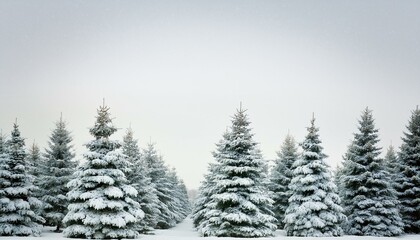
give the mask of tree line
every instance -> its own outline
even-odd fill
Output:
[[[342,165],[333,173],[324,160],[328,156],[324,153],[314,116],[311,120],[305,138],[298,146],[291,135],[287,135],[278,154],[273,167],[269,168],[267,161],[263,160],[257,143],[254,141],[246,111],[240,108],[233,117],[231,127],[226,130],[213,153],[215,162],[209,165],[207,174],[199,189],[199,194],[194,204],[192,216],[194,225],[201,236],[234,237],[258,237],[273,236],[275,229],[284,229],[288,236],[315,237],[340,236],[344,234],[366,236],[396,236],[406,233],[420,233],[420,111],[417,107],[412,113],[402,140],[402,144],[397,154],[391,145],[384,159],[380,157],[381,149],[378,145],[379,140],[378,131],[375,127],[372,111],[367,108],[363,111],[352,141],[343,157]]]
[[[47,149],[43,152],[34,143],[29,149],[25,149],[25,142],[20,132],[18,124],[14,124],[10,137],[0,136],[0,236],[40,236],[43,225],[54,226],[59,233],[65,227],[63,233],[65,237],[76,238],[118,238],[135,238],[140,234],[153,234],[153,230],[171,228],[184,219],[190,213],[190,206],[185,185],[177,175],[175,169],[168,167],[151,142],[144,150],[139,148],[131,127],[127,131],[122,142],[110,138],[117,131],[110,116],[109,107],[104,105],[99,107],[94,125],[89,131],[93,138],[86,146],[88,151],[83,155],[83,161],[79,163],[75,161],[75,155],[72,148],[72,138],[64,120],[60,118],[50,136]]]

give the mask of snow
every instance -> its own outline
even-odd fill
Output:
[[[194,230],[191,218],[187,217],[185,220],[173,228],[166,230],[155,230],[154,235],[141,235],[138,239],[145,240],[165,240],[167,239],[174,240],[231,240],[248,239],[246,238],[237,238],[225,237],[221,238],[215,237],[200,237],[198,233]],[[332,237],[322,237],[322,240],[326,239],[335,240],[361,240],[359,239],[368,240],[420,240],[420,235],[403,235],[398,237],[384,237],[362,236],[354,236]],[[41,237],[1,237],[2,240],[15,240],[19,239],[24,240],[63,239],[70,239],[63,237],[62,233],[57,233],[53,232],[54,227],[44,227]],[[313,237],[287,237],[285,232],[281,230],[277,230],[275,236],[276,237],[270,237],[258,238],[258,240],[321,240],[321,238]]]

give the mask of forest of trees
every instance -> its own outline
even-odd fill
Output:
[[[306,136],[298,146],[291,134],[287,135],[272,168],[268,167],[268,162],[262,159],[257,143],[253,139],[249,121],[244,109],[239,109],[233,117],[231,127],[224,133],[213,155],[216,163],[210,164],[193,207],[192,217],[194,226],[201,236],[234,237],[252,237],[273,236],[275,229],[284,229],[288,236],[313,237],[325,237],[346,235],[375,236],[396,236],[406,233],[420,234],[420,111],[418,107],[413,111],[402,140],[403,142],[397,153],[392,146],[388,150],[385,158],[381,158],[381,148],[377,146],[379,140],[378,131],[375,127],[372,111],[367,108],[363,111],[358,124],[358,130],[343,157],[342,165],[333,173],[325,161],[326,155],[323,150],[318,129],[315,124],[315,117],[311,119]]]
[[[34,143],[27,148],[16,121],[10,136],[0,135],[0,236],[40,236],[43,226],[52,226],[66,237],[106,239],[136,238],[142,234],[153,234],[154,229],[168,229],[183,221],[190,213],[195,228],[201,236],[256,238],[272,236],[277,229],[283,229],[288,236],[313,237],[326,237],[348,235],[373,236],[396,236],[406,233],[420,234],[420,111],[417,107],[412,113],[402,137],[402,145],[397,149],[390,145],[382,159],[382,149],[378,146],[379,136],[371,110],[367,108],[362,112],[357,129],[339,167],[333,172],[327,164],[318,127],[314,116],[310,120],[305,138],[297,142],[291,134],[287,135],[272,166],[264,159],[252,132],[249,119],[245,109],[240,108],[234,115],[231,126],[224,132],[213,153],[214,161],[210,165],[191,207],[186,187],[173,168],[168,167],[152,143],[141,149],[130,126],[121,142],[111,138],[118,129],[113,125],[109,107],[102,105],[97,111],[95,124],[89,129],[93,139],[84,146],[88,149],[81,162],[76,161],[72,143],[73,139],[61,116],[49,138],[47,148],[42,150]]]
[[[39,236],[43,226],[54,226],[57,232],[63,231],[64,237],[107,239],[135,238],[141,234],[151,234],[154,229],[170,228],[184,219],[190,212],[190,204],[185,185],[173,169],[167,166],[153,144],[149,144],[145,149],[140,149],[131,129],[128,129],[122,142],[110,138],[118,129],[113,125],[108,106],[102,105],[97,112],[96,121],[89,131],[93,138],[86,146],[88,152],[83,155],[84,161],[76,163],[73,148],[71,135],[64,120],[60,118],[50,136],[47,148],[42,152],[35,143],[27,150],[17,122],[13,126],[13,130],[9,139],[0,134],[0,236]]]

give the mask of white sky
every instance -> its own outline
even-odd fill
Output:
[[[212,158],[211,152],[227,127],[240,101],[248,110],[255,136],[266,158],[273,159],[288,130],[299,142],[303,140],[312,112],[315,113],[329,164],[335,166],[340,160],[355,131],[361,111],[368,105],[373,111],[377,126],[380,130],[381,146],[387,147],[391,142],[399,147],[401,136],[412,110],[420,101],[420,1],[177,1],[24,1],[2,0],[0,5],[0,126],[4,133],[9,133],[16,116],[29,146],[34,140],[43,148],[62,111],[74,138],[74,145],[79,156],[86,150],[82,145],[92,139],[87,130],[93,124],[97,108],[105,97],[115,119],[114,124],[122,129],[114,136],[120,139],[130,123],[142,147],[152,138],[168,164],[175,167],[189,188],[197,188]]]

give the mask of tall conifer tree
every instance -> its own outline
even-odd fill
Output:
[[[15,123],[10,138],[7,142],[5,148],[3,143],[3,155],[0,161],[0,236],[26,236],[30,235],[39,236],[41,232],[43,219],[36,214],[37,209],[41,206],[41,202],[32,195],[35,188],[32,182],[32,177],[29,173],[27,164],[25,160],[27,153],[26,153],[24,140],[21,136],[17,123]]]
[[[214,168],[213,177],[215,191],[208,202],[204,220],[202,220],[199,229],[200,233],[205,236],[230,237],[258,237],[271,236],[276,228],[275,219],[271,210],[272,200],[267,196],[266,179],[267,175],[266,168],[266,164],[262,158],[253,137],[245,110],[239,109],[232,119],[232,126],[229,132],[224,134],[223,139],[217,146],[217,151],[213,153],[218,166]]]
[[[399,201],[401,202],[400,207],[400,211],[404,224],[404,230],[408,233],[420,233],[420,110],[418,107],[413,111],[407,127],[407,132],[404,132],[403,143],[401,147],[399,156],[401,165],[402,174],[401,178],[396,181],[399,186],[397,188],[397,193]]]
[[[62,221],[67,212],[69,202],[66,195],[69,191],[67,184],[71,180],[77,164],[73,159],[74,155],[71,144],[72,140],[70,133],[66,128],[66,125],[61,116],[59,121],[57,121],[56,126],[51,135],[48,143],[48,147],[44,156],[45,160],[41,170],[42,176],[37,175],[37,182],[41,195],[40,197],[43,202],[43,206],[42,215],[46,221],[47,225],[55,226],[58,233],[63,225]]]
[[[288,200],[291,196],[291,192],[289,188],[289,185],[293,176],[292,172],[292,168],[293,164],[298,158],[297,148],[294,140],[292,136],[288,134],[285,139],[281,147],[281,151],[277,152],[277,158],[275,162],[274,168],[271,170],[269,187],[272,193],[273,205],[273,211],[277,220],[277,225],[280,229],[284,227],[284,215],[287,208],[289,204]]]
[[[379,157],[381,149],[377,145],[379,140],[371,110],[367,108],[363,111],[359,125],[358,132],[354,134],[354,139],[347,152],[340,181],[340,184],[343,189],[343,204],[348,220],[344,228],[348,234],[355,235],[388,236],[395,236],[402,233],[402,224],[397,207],[398,203],[394,190],[391,185],[391,176],[383,159]]]
[[[324,160],[327,156],[323,152],[323,148],[319,138],[318,129],[314,124],[315,119],[312,118],[310,127],[308,127],[308,133],[304,141],[301,145],[303,150],[302,156],[293,164],[293,177],[290,183],[289,187],[291,191],[291,195],[285,217],[285,229],[288,236],[319,237],[340,236],[343,232],[340,225],[345,218],[342,207],[339,205],[340,201],[335,184],[334,184],[328,167]]]
[[[157,196],[157,192],[154,184],[153,184],[149,175],[150,170],[148,168],[146,164],[143,160],[137,142],[134,138],[134,134],[131,127],[127,130],[123,140],[123,146],[122,144],[123,153],[128,156],[128,160],[132,163],[132,171],[126,175],[129,181],[137,191],[138,195],[133,199],[140,204],[141,208],[145,214],[144,218],[138,223],[138,232],[146,234],[152,232],[157,223],[157,219],[160,212],[158,209],[159,204],[159,200]]]
[[[90,130],[90,134],[95,138],[85,146],[90,150],[84,155],[85,161],[74,174],[75,179],[71,180],[67,186],[72,190],[67,195],[70,202],[67,214],[63,220],[67,227],[64,231],[64,236],[76,238],[94,238],[99,239],[108,238],[134,238],[138,236],[136,227],[136,223],[143,218],[144,214],[139,205],[133,198],[137,196],[137,191],[128,182],[126,175],[130,170],[131,166],[126,157],[119,149],[121,145],[119,142],[110,139],[111,135],[118,130],[113,126],[108,107],[104,105],[99,108],[95,124]]]

